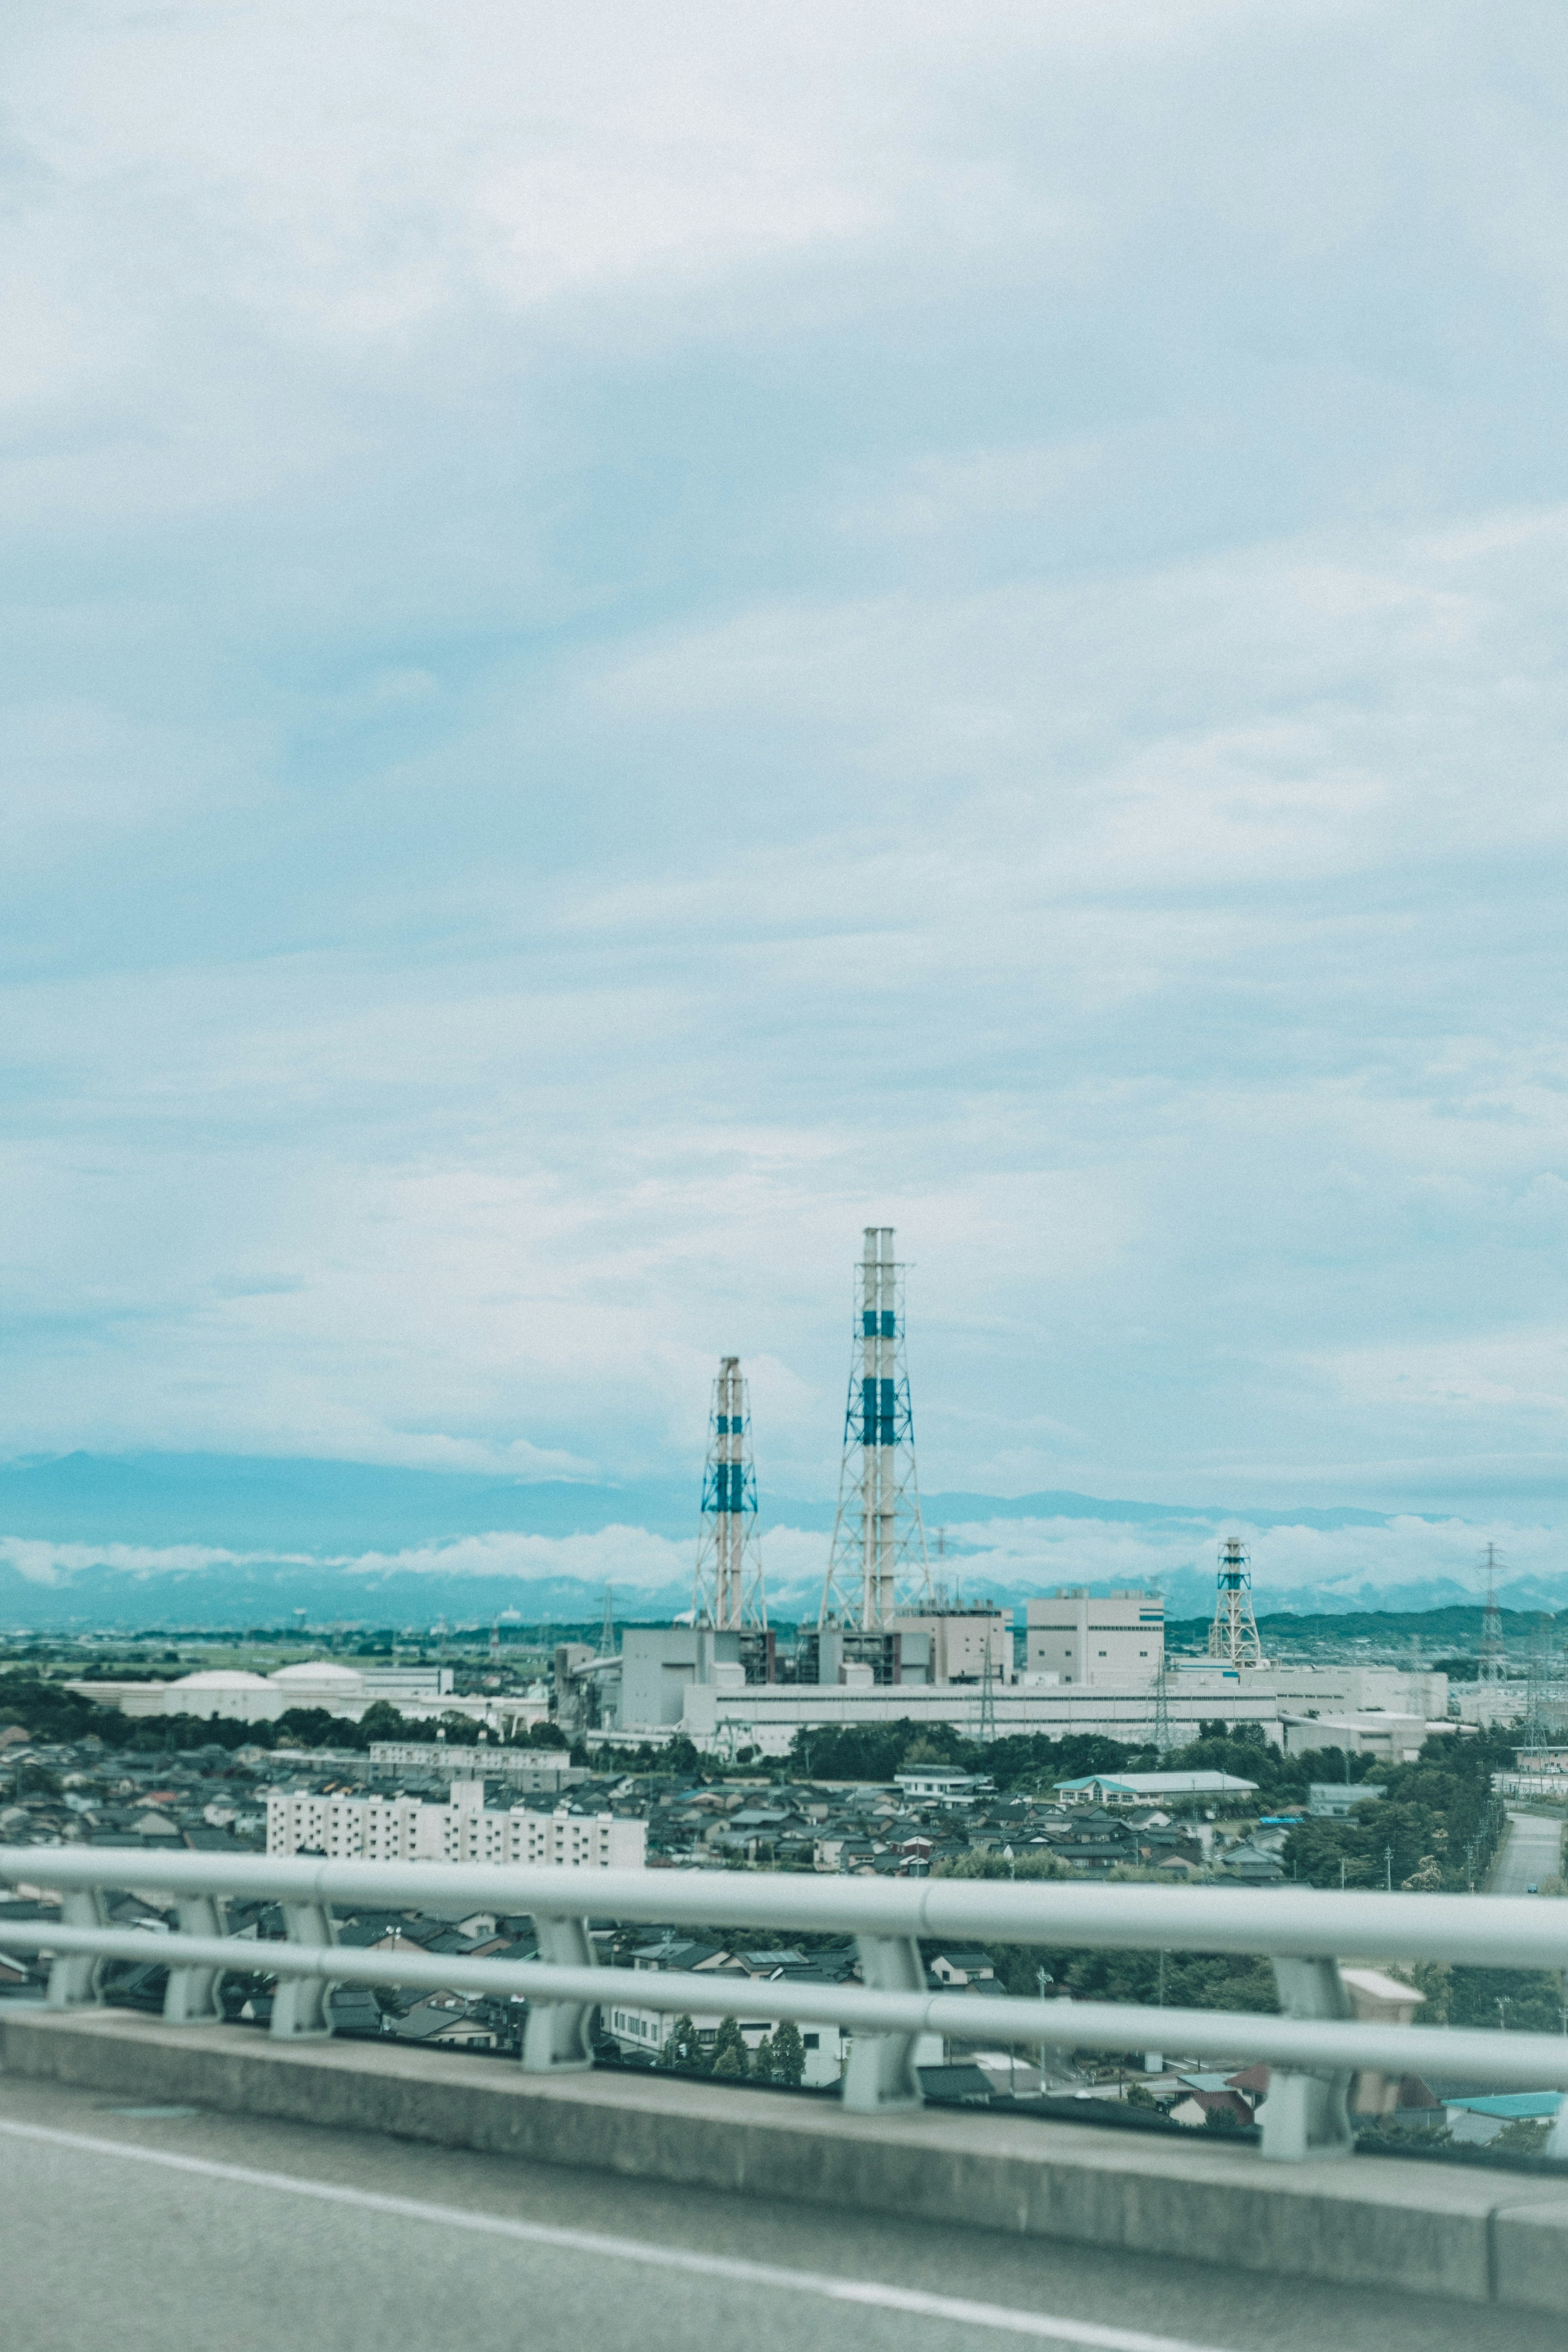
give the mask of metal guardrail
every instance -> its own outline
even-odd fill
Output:
[[[1231,2063],[1264,2062],[1274,2071],[1262,2114],[1262,2156],[1289,2162],[1350,2152],[1349,2090],[1355,2073],[1435,2074],[1510,2089],[1568,2090],[1568,2035],[1381,2025],[1354,2020],[1339,1962],[1355,1956],[1568,1970],[1568,1904],[1524,1898],[1109,1886],[965,1880],[868,1881],[796,1875],[363,1863],[32,1846],[0,1850],[0,1879],[60,1892],[62,1922],[0,1922],[0,1948],[51,1956],[47,2000],[57,2009],[95,2002],[102,1961],[127,1958],[168,1968],[165,2021],[191,2025],[223,2018],[218,1985],[225,1971],[274,1977],[273,2034],[329,2034],[328,1988],[345,1982],[527,1998],[523,2067],[552,2074],[591,2063],[589,2027],[594,2007],[619,2000],[675,2015],[693,2011],[841,2025],[852,2036],[842,2089],[846,2108],[876,2114],[921,2103],[913,2054],[922,2033],[1030,2047],[1177,2050]],[[1281,2015],[932,1992],[919,1943],[950,1937],[1052,1947],[1232,1951],[1270,1957],[1279,1987]],[[858,1943],[863,1984],[835,1985],[597,1966],[589,1918],[688,1927],[851,1934]],[[532,1917],[541,1957],[528,1962],[346,1948],[335,1941],[332,1906],[402,1907],[457,1919],[477,1909]],[[100,1892],[128,1882],[173,1898],[178,1927],[163,1935],[107,1924]],[[225,1935],[224,1901],[265,1901],[282,1909],[284,1940]],[[1568,2158],[1568,2099],[1563,2102],[1547,2152]]]

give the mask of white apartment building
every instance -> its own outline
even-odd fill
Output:
[[[506,1810],[486,1805],[483,1780],[455,1780],[446,1806],[413,1797],[360,1796],[269,1790],[267,1801],[267,1853],[286,1856],[303,1852],[320,1853],[329,1860],[410,1861],[609,1868],[645,1866],[646,1823],[608,1814],[540,1813],[517,1803]]]
[[[1140,1591],[1092,1596],[1086,1589],[1062,1590],[1050,1596],[1028,1601],[1026,1622],[1026,1671],[1030,1675],[1053,1675],[1064,1686],[1149,1683],[1157,1679],[1164,1653],[1165,1608],[1162,1596]]]

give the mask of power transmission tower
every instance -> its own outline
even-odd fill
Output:
[[[1157,1757],[1163,1761],[1174,1745],[1171,1730],[1166,1657],[1163,1643],[1155,1685],[1153,1743]]]
[[[1542,1616],[1532,1636],[1528,1665],[1526,1717],[1521,1730],[1521,1744],[1528,1748],[1546,1747],[1556,1738],[1560,1727],[1561,1699],[1555,1678],[1554,1619],[1549,1614]]]
[[[1485,1550],[1487,1587],[1480,1643],[1479,1678],[1481,1683],[1495,1684],[1504,1680],[1506,1652],[1495,1588],[1497,1561],[1495,1543],[1488,1542]]]
[[[1249,1557],[1239,1537],[1227,1537],[1220,1544],[1216,1607],[1208,1640],[1208,1654],[1232,1665],[1261,1664],[1262,1653],[1252,1605]]]
[[[751,1444],[748,1384],[741,1375],[738,1357],[722,1357],[713,1389],[694,1591],[694,1622],[720,1629],[767,1628],[767,1613],[758,1521],[758,1494]]]
[[[894,1228],[864,1228],[862,1258],[856,1272],[856,1306],[837,1515],[818,1622],[876,1630],[889,1627],[900,1609],[932,1606],[931,1580],[920,1509],[904,1333],[904,1268],[893,1256]]]
[[[978,1716],[977,1738],[980,1744],[989,1744],[997,1738],[993,1666],[990,1632],[988,1626],[985,1637]]]

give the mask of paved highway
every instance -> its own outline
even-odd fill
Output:
[[[1490,1892],[1500,1895],[1523,1895],[1530,1887],[1560,1872],[1563,1825],[1560,1819],[1510,1812],[1510,1827],[1493,1873]]]
[[[401,2352],[457,2344],[465,2352],[987,2352],[1007,2339],[1133,2352],[1479,2352],[1506,2338],[1510,2352],[1562,2352],[1562,2322],[1373,2290],[1343,2291],[1186,2263],[792,2208],[300,2126],[135,2104],[15,2078],[0,2078],[0,2311],[6,2352]]]

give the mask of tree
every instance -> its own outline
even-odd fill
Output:
[[[746,2059],[735,2046],[729,2046],[716,2053],[712,2072],[716,2077],[744,2078],[747,2071]]]
[[[388,1741],[419,1736],[418,1732],[408,1725],[401,1711],[388,1700],[374,1701],[366,1710],[360,1722],[361,1736],[367,1745],[371,1741]]]
[[[690,2069],[700,2063],[701,2049],[694,2021],[690,2014],[681,2014],[673,2021],[661,2052],[661,2064],[671,2070]]]
[[[800,2086],[805,2071],[805,2052],[799,2030],[792,2021],[785,2021],[778,2026],[772,2038],[772,2075],[776,2082],[792,2087]]]
[[[775,2061],[774,2045],[771,2037],[765,2033],[752,2055],[750,2071],[752,2078],[760,2082],[769,2083],[773,2080]]]
[[[323,1707],[287,1708],[277,1719],[278,1733],[307,1747],[356,1748],[361,1744],[360,1727],[348,1718],[335,1717]]]
[[[744,2074],[748,2071],[749,2054],[738,2024],[732,2019],[725,2019],[719,2026],[713,2047],[712,2072]],[[721,2066],[721,2061],[727,2055],[733,2055],[736,2064]]]
[[[1074,1875],[1071,1866],[1058,1856],[1048,1853],[1028,1853],[1009,1858],[998,1851],[976,1849],[956,1856],[940,1859],[933,1865],[931,1876],[991,1880],[1003,1879],[1035,1880],[1067,1878]]]

